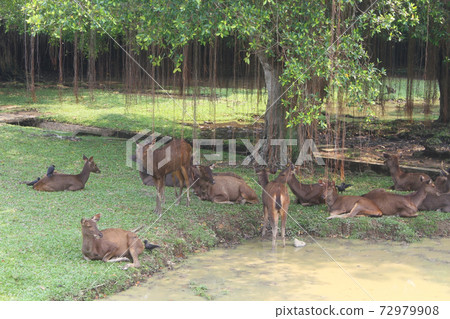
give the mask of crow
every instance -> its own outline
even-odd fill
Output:
[[[25,185],[32,186],[37,183],[40,179],[40,177],[37,177],[37,179],[33,181],[25,183],[27,184]]]
[[[144,242],[145,248],[146,249],[150,250],[150,251],[156,248],[159,248],[160,246],[149,243],[148,242],[147,240],[142,241]]]
[[[344,192],[346,189],[347,188],[353,185],[351,184],[345,184],[344,182],[342,183],[340,184],[342,185],[336,185],[336,189],[337,188],[339,192]]]
[[[47,172],[47,176],[50,177],[52,176],[54,171],[55,167],[56,166],[52,165],[48,168]]]

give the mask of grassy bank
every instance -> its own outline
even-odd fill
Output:
[[[136,170],[125,165],[125,140],[111,138],[83,136],[81,141],[69,141],[43,135],[44,131],[35,128],[0,125],[0,199],[0,300],[68,300],[91,299],[118,291],[162,268],[173,264],[190,253],[201,252],[221,243],[230,244],[259,235],[262,218],[261,205],[217,205],[194,198],[190,207],[169,205],[174,199],[172,188],[166,189],[167,201],[165,214],[158,221],[152,212],[155,205],[155,188],[142,185]],[[326,206],[304,207],[293,203],[290,208],[287,229],[288,235],[293,236],[309,233],[315,236],[386,239],[414,241],[423,236],[448,236],[450,228],[450,214],[426,212],[414,219],[401,219],[396,217],[370,218],[360,218],[326,221]],[[139,235],[162,247],[150,253],[144,252],[140,258],[143,268],[121,271],[122,264],[109,264],[98,261],[84,261],[81,252],[81,217],[91,217],[97,213],[103,213],[98,228],[118,227],[130,230],[145,224]],[[84,191],[50,193],[38,192],[19,182],[33,179],[44,174],[49,165],[54,164],[57,170],[66,173],[78,173],[83,166],[82,154],[92,156],[103,173],[91,175]],[[354,186],[347,194],[360,194],[377,187],[387,187],[391,185],[391,178],[368,173],[347,176]],[[261,192],[254,180],[255,176],[252,170],[238,168],[239,172],[257,192]],[[306,180],[317,180],[317,175]]]

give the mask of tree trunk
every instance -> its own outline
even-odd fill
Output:
[[[282,87],[279,78],[282,72],[282,67],[281,63],[269,58],[262,52],[257,54],[258,58],[263,68],[268,98],[265,116],[264,138],[266,140],[261,149],[261,157],[269,164],[274,164],[280,161],[280,157],[279,146],[271,146],[271,139],[281,139],[285,138],[286,131],[285,116],[286,112],[281,102]]]
[[[58,88],[58,93],[60,102],[62,102],[62,96],[63,76],[63,51],[62,32],[60,28],[59,50],[59,54],[58,56],[59,62],[59,69]]]
[[[37,102],[36,101],[35,84],[35,57],[34,59],[35,53],[35,36],[31,34],[30,43],[30,73],[31,80],[30,87],[31,95],[33,103]]]
[[[78,69],[78,33],[79,32],[75,31],[74,36],[74,54],[73,65],[74,73],[73,86],[73,90],[76,100],[77,105],[79,101],[78,96],[78,76],[79,78]]]
[[[450,40],[443,40],[441,43],[439,53],[437,67],[437,75],[439,87],[440,95],[440,114],[437,122],[446,123],[450,123],[450,108],[449,93],[450,89],[449,68],[449,61],[445,62],[445,58],[450,56]]]

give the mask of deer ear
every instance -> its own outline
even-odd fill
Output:
[[[92,155],[89,159],[89,162],[92,162],[93,161],[93,157]]]
[[[323,184],[323,182],[320,178],[318,181],[319,184]]]
[[[403,157],[403,154],[401,152],[398,156],[399,159]]]
[[[88,159],[84,154],[83,156],[83,160],[87,161]]]
[[[420,175],[420,181],[423,182],[424,180],[424,176]]]
[[[86,221],[86,219],[84,218],[81,219],[81,224],[83,225]]]
[[[216,169],[215,168],[215,163],[212,164],[208,167],[212,170]]]
[[[93,219],[91,220],[95,220],[93,221],[98,222],[100,220],[101,216],[100,212],[99,214],[97,214],[91,218]]]

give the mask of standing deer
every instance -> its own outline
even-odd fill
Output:
[[[330,213],[330,216],[326,219],[340,218],[344,218],[353,217],[358,215],[365,216],[370,216],[377,217],[382,216],[382,212],[378,206],[374,202],[369,199],[363,197],[357,196],[339,196],[336,186],[334,181],[325,185],[323,196],[324,197]]]
[[[427,195],[428,194],[440,195],[432,181],[422,176],[420,178],[421,184],[419,188],[416,192],[406,195],[395,194],[387,192],[383,189],[376,189],[362,196],[371,200],[380,208],[384,215],[390,216],[391,215],[397,215],[401,217],[417,217],[418,208],[422,203]]]
[[[89,178],[91,172],[94,173],[100,173],[99,169],[95,163],[92,156],[88,159],[87,157],[83,155],[83,159],[85,162],[84,166],[80,174],[75,175],[63,174],[53,174],[50,176],[45,176],[33,185],[33,189],[40,191],[64,191],[66,190],[71,191],[75,191],[83,189],[85,185]]]
[[[194,190],[201,200],[208,200],[217,203],[227,204],[242,203],[240,204],[248,203],[252,203],[254,204],[259,202],[256,192],[248,186],[244,180],[233,173],[226,172],[213,174],[209,166],[193,166],[192,168],[194,184],[193,185]]]
[[[269,219],[270,221],[272,229],[272,249],[275,249],[276,245],[276,240],[278,228],[278,218],[279,214],[281,218],[281,235],[283,242],[283,247],[285,247],[285,233],[287,214],[290,202],[287,184],[287,182],[293,173],[293,165],[291,164],[285,169],[284,169],[274,181],[269,182],[266,169],[265,168],[256,170],[259,184],[263,187],[262,198],[264,210],[264,221],[262,235],[264,238],[266,231],[267,223]]]
[[[154,149],[154,144],[150,144],[143,146],[141,156],[138,156],[137,160],[141,161],[144,171],[139,172],[141,178],[145,185],[148,180],[150,175],[154,179],[157,193],[155,213],[161,215],[162,211],[161,202],[165,202],[165,195],[164,191],[166,174],[174,173],[180,182],[180,197],[177,198],[177,204],[180,200],[180,199],[184,185],[189,189],[190,184],[189,179],[189,172],[191,159],[192,147],[187,142],[182,139],[174,139],[158,149]],[[152,152],[153,159],[151,163],[148,164],[149,152]],[[187,191],[187,207],[190,204],[189,191]],[[166,154],[170,154],[170,158],[166,158]],[[136,151],[140,154],[140,149]]]
[[[407,173],[402,170],[399,165],[399,159],[402,155],[396,156],[398,155],[390,155],[385,153],[383,155],[386,159],[384,163],[389,169],[392,178],[394,182],[393,189],[403,191],[415,191],[419,189],[421,185],[421,176],[427,180],[432,180],[428,175],[419,173]]]
[[[134,232],[124,230],[117,228],[111,228],[100,231],[97,226],[97,222],[100,220],[101,214],[97,214],[90,219],[81,219],[83,241],[82,246],[82,253],[85,260],[101,260],[104,262],[113,262],[128,261],[132,260],[132,263],[126,265],[123,269],[126,269],[130,267],[140,267],[140,263],[138,257],[143,251],[145,249],[151,250],[160,246],[151,244],[144,240],[144,243],[140,240]]]

